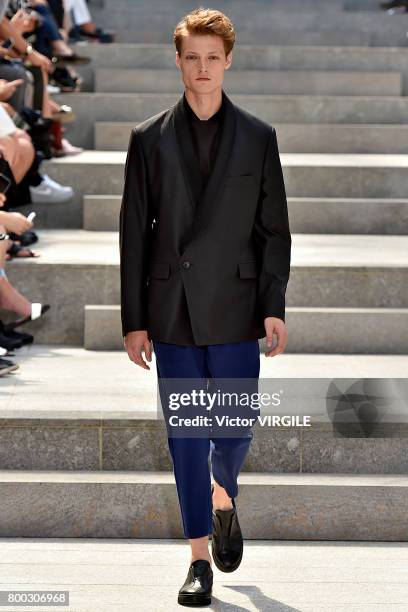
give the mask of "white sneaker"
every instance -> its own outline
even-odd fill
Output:
[[[58,203],[70,200],[73,196],[73,189],[69,186],[63,186],[51,179],[48,175],[44,174],[42,177],[42,182],[37,186],[30,186],[31,199],[33,204],[44,203]]]
[[[61,93],[61,88],[57,86],[51,85],[53,84],[48,84],[47,86],[47,90],[49,94],[57,94]]]

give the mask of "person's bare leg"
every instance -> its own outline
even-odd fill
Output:
[[[209,540],[208,535],[200,538],[195,538],[189,540],[191,548],[191,563],[198,559],[204,559],[210,562],[212,566],[212,559],[208,547]]]
[[[42,114],[44,118],[52,118],[52,111],[49,103],[50,97],[47,88],[49,81],[49,75],[47,71],[43,69],[42,71],[43,79],[43,103]]]
[[[53,52],[58,54],[60,55],[64,55],[68,56],[73,54],[72,50],[69,46],[64,40],[59,39],[52,42],[52,46]]]
[[[214,510],[218,509],[223,510],[231,509],[233,506],[231,498],[228,495],[225,489],[219,485],[215,480],[214,483],[214,490],[212,498],[213,504],[213,508]]]
[[[80,26],[81,28],[84,32],[92,34],[96,32],[96,24],[92,22],[87,22],[89,23],[84,23]]]
[[[11,310],[23,316],[28,316],[31,312],[31,303],[11,285],[7,277],[0,276],[0,308],[7,310]],[[7,249],[11,246],[11,240],[2,240],[0,243],[0,268],[4,270]],[[7,233],[5,226],[0,224],[0,233]]]
[[[32,164],[35,156],[35,150],[30,137],[27,133],[22,130],[18,129],[13,137],[16,141],[17,145],[17,156],[14,163],[10,166],[15,180],[18,185],[23,178]]]
[[[49,100],[49,107],[52,113],[57,112],[59,112],[61,108],[61,106],[51,98]]]
[[[35,154],[35,150],[30,137],[26,132],[18,128],[15,133],[6,139],[2,139],[2,142],[6,149],[7,160],[9,164],[15,180],[18,185],[32,164]],[[7,251],[11,243],[10,241],[0,241],[0,245],[4,247],[4,242],[8,242],[9,244],[6,248]],[[5,252],[4,256],[5,260],[10,259]],[[35,256],[38,254],[34,251],[32,251]],[[4,267],[4,261],[3,263],[0,267]]]

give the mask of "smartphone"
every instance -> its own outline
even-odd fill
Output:
[[[9,188],[11,184],[11,182],[9,178],[5,175],[2,173],[0,173],[0,193],[1,193],[5,194]]]
[[[6,49],[7,49],[11,48],[14,44],[14,39],[10,38],[8,38],[2,43],[1,44],[2,47]]]

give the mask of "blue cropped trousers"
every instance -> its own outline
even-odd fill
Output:
[[[196,437],[167,437],[172,461],[185,538],[191,539],[202,537],[212,533],[211,468],[214,480],[226,490],[229,497],[234,498],[238,495],[237,479],[253,436],[250,430],[247,435],[239,437],[212,437],[210,430],[208,436]],[[258,340],[200,346],[185,346],[152,340],[155,353],[159,392],[162,404],[167,401],[161,379],[172,378],[185,378],[202,379],[210,382],[215,378],[235,379],[239,378],[258,379],[260,368],[260,353]]]

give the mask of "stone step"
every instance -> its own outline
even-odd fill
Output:
[[[337,33],[336,42],[342,43],[343,39],[347,40],[350,32],[355,33],[359,32],[369,34],[369,43],[379,45],[404,46],[408,19],[406,15],[399,15],[397,19],[391,18],[383,10],[354,12],[342,11],[323,11],[319,9],[302,8],[298,10],[290,10],[286,7],[271,7],[267,4],[267,9],[251,11],[251,19],[248,19],[248,5],[243,1],[239,7],[235,2],[233,12],[229,1],[221,2],[216,6],[232,18],[239,42],[245,43],[255,41],[262,43],[273,43],[277,32],[291,32],[300,35],[306,33]],[[94,19],[99,23],[116,31],[118,40],[123,40],[125,33],[133,32],[130,40],[140,42],[168,42],[171,38],[176,24],[188,10],[197,7],[193,3],[180,9],[179,2],[164,4],[160,3],[152,16],[152,6],[147,7],[146,11],[141,11],[139,6],[125,7],[120,11],[107,11],[96,13]],[[285,45],[283,36],[279,42]]]
[[[293,197],[288,199],[288,205],[291,231],[300,234],[306,233],[341,234],[379,234],[404,235],[408,233],[408,200],[400,199],[366,198],[311,198]]]
[[[282,153],[280,157],[284,174],[287,197],[325,198],[404,199],[408,192],[408,155],[388,154],[300,154]],[[83,228],[83,195],[122,195],[126,152],[106,151],[86,151],[77,156],[51,160],[44,163],[42,169],[58,182],[74,186],[74,197],[70,203],[35,205],[37,227]],[[34,209],[32,204],[21,207],[20,211],[27,213]]]
[[[403,235],[408,234],[408,199],[396,199],[370,198],[366,199],[350,198],[314,198],[288,197],[288,205],[291,231],[295,233],[368,234],[382,234]],[[83,228],[92,231],[118,231],[121,196],[110,196],[106,195],[90,196],[85,195],[83,202]],[[57,215],[53,227],[57,225]]]
[[[233,61],[230,71],[241,70],[326,70],[388,71],[407,72],[406,60],[408,55],[408,50],[405,45],[401,47],[365,47],[358,43],[354,46],[335,46],[331,43],[328,47],[297,44],[288,46],[275,43],[268,45],[251,42],[250,44],[237,44],[233,51]],[[89,70],[93,73],[99,68],[139,69],[143,68],[158,69],[175,68],[175,45],[166,43],[130,43],[114,43],[107,45],[82,44],[75,47],[93,60],[90,64],[78,67],[82,75]]]
[[[0,469],[39,470],[85,470],[138,471],[171,470],[164,425],[157,412],[157,378],[154,350],[149,372],[134,365],[125,352],[94,351],[70,346],[55,346],[34,344],[18,350],[19,371],[0,379],[2,398],[0,409]],[[254,425],[255,435],[243,467],[244,472],[407,473],[408,465],[405,451],[408,428],[403,389],[408,357],[401,355],[345,355],[291,354],[286,352],[277,358],[267,359],[261,353],[260,390],[282,389],[285,394],[285,409],[291,414],[307,414],[311,416],[311,427],[274,427]],[[348,413],[342,401],[340,411],[328,410],[327,391],[335,384],[339,394],[360,389],[364,381],[364,395],[389,398],[376,407],[376,420],[364,421],[352,408]],[[49,375],[56,363],[58,367],[58,377]],[[400,398],[399,402],[390,402],[390,398]]]
[[[286,323],[289,334],[287,350],[292,353],[313,353],[370,354],[377,353],[408,354],[408,308],[365,308],[287,307],[286,312]],[[121,328],[120,307],[115,305],[85,305],[84,348],[96,350],[123,350],[123,343]],[[261,350],[266,351],[265,341],[261,340]]]
[[[375,2],[375,0],[277,0],[257,0],[257,6],[261,9],[278,10],[289,9],[293,10],[328,11],[343,12],[347,4],[347,10],[351,10],[354,5],[354,10],[362,4],[366,7],[366,3]],[[96,11],[106,14],[106,11],[110,11],[113,5],[121,10],[126,10],[134,8],[134,0],[115,0],[114,4],[112,0],[91,0],[94,6]],[[153,6],[163,13],[168,14],[170,10],[174,15],[174,9],[179,7],[179,3],[172,1],[163,6],[159,0],[155,3],[149,2],[140,2],[139,11],[147,11],[149,6]],[[241,11],[245,10],[246,4],[244,0],[236,0],[235,3],[236,10]],[[185,2],[186,7],[186,11],[190,10],[191,2]]]
[[[385,153],[403,154],[408,153],[408,125],[372,124],[302,124],[280,123],[273,123],[278,135],[280,152],[295,153]],[[131,122],[96,122],[94,142],[96,150],[111,150],[120,151],[127,150],[130,132],[135,124]]]
[[[225,72],[224,84],[225,90],[233,94],[310,95],[385,96],[400,96],[402,92],[402,81],[401,74],[397,72],[318,71],[312,70],[305,71],[295,70],[286,71],[260,70],[229,70]],[[95,81],[95,92],[132,93],[156,93],[183,92],[184,85],[180,77],[180,71],[175,67],[171,69],[122,69],[100,68],[96,70]]]
[[[91,351],[77,346],[40,344],[36,342],[15,351],[20,368],[7,376],[0,377],[2,400],[0,407],[0,426],[6,426],[10,419],[19,419],[22,426],[26,418],[31,426],[37,418],[42,426],[47,421],[77,421],[84,425],[91,419],[104,419],[105,423],[110,420],[122,419],[132,425],[135,419],[151,419],[156,416],[156,376],[155,355],[153,351],[150,372],[140,368],[130,361],[125,351]],[[408,355],[383,355],[296,354],[285,352],[277,357],[267,358],[261,352],[260,365],[260,378],[265,381],[275,380],[279,383],[304,379],[308,382],[312,379],[330,384],[334,378],[342,381],[369,379],[366,383],[378,384],[379,379],[387,381],[394,377],[406,385],[406,373],[408,366]],[[44,397],[57,398],[56,402],[44,404]],[[49,376],[56,363],[59,376]],[[36,462],[36,453],[33,447],[30,460]],[[403,420],[401,416],[394,421],[401,424]],[[105,387],[109,374],[109,388]],[[407,417],[404,408],[401,415]],[[35,467],[41,467],[42,463],[38,462]]]
[[[340,33],[318,33],[316,40],[319,44],[313,44],[313,37],[308,32],[308,45],[302,45],[298,32],[282,32],[276,34],[271,45],[250,44],[239,44],[234,48],[232,65],[230,69],[230,73],[236,70],[337,71],[388,71],[400,73],[403,77],[403,93],[408,93],[408,50],[405,42],[403,47],[373,47],[361,46],[368,43],[363,32],[356,33],[352,32],[351,46],[335,46]],[[77,47],[79,52],[92,58],[92,63],[77,68],[84,80],[83,90],[93,91],[95,73],[98,68],[133,69],[175,69],[175,47],[171,44],[130,43],[104,45],[89,45]],[[329,46],[322,46],[323,37],[327,37]],[[115,73],[111,69],[110,78]],[[135,39],[130,35],[130,40]],[[283,44],[279,43],[283,38]]]
[[[83,229],[90,231],[119,231],[119,218],[122,195],[113,196],[105,195],[84,195],[83,200]]]
[[[287,326],[290,334],[287,346],[288,351],[303,353],[307,352],[360,354],[369,353],[394,353],[408,354],[408,333],[404,334],[403,330],[408,330],[408,308],[354,308],[299,307],[287,309]]]
[[[374,11],[379,12],[379,5],[378,0],[344,0],[342,4],[342,10],[347,11]],[[335,9],[336,3],[331,6]]]
[[[19,416],[19,402],[12,402],[13,409],[0,411],[13,415],[6,418],[0,416],[0,470],[12,470],[139,471],[153,472],[172,469],[165,424],[157,412],[142,410],[157,401],[155,358],[153,352],[152,373],[146,382],[139,375],[139,386],[125,406],[122,393],[119,406],[117,394],[106,387],[106,370],[97,374],[100,385],[95,394],[105,394],[106,398],[116,410],[98,412],[90,407],[85,382],[80,388],[80,395],[88,411],[67,410],[65,418],[55,411],[52,401],[47,400],[48,409],[25,411],[25,416]],[[339,407],[335,422],[329,422],[327,415],[314,414],[313,409],[326,408],[327,389],[336,382],[329,378],[317,380],[316,393],[321,393],[310,410],[298,408],[299,396],[285,415],[310,416],[311,425],[307,427],[292,425],[278,426],[254,424],[253,429],[254,437],[242,467],[242,472],[269,473],[311,473],[408,474],[408,423],[405,415],[397,415],[393,421],[386,414],[387,422],[382,422],[379,414],[376,422],[359,421],[351,407],[345,424],[344,406]],[[114,355],[107,352],[102,367],[109,366],[109,376],[121,381],[128,395],[135,385],[130,385],[115,363]],[[25,382],[32,394],[33,381],[43,380],[42,371],[34,363],[31,368],[32,380],[22,374],[18,381]],[[261,379],[260,389],[276,390],[280,384],[285,392],[293,379],[276,379],[275,384]],[[73,367],[62,362],[59,358],[59,370],[68,381],[74,377]],[[94,352],[86,361],[87,370],[93,359],[92,370],[100,365]],[[65,393],[61,386],[50,397],[60,397]],[[37,404],[44,405],[44,396],[35,398]],[[390,380],[385,388],[392,388],[396,380]],[[379,381],[375,378],[373,385],[378,391]],[[82,378],[77,364],[77,377]],[[27,368],[24,360],[20,367]],[[135,376],[135,371],[130,371],[130,375]],[[8,381],[2,378],[2,385]]]
[[[393,40],[391,35],[380,30],[373,32],[361,32],[349,30],[337,30],[333,29],[321,30],[316,29],[305,31],[295,31],[291,29],[276,29],[271,27],[267,34],[261,33],[259,38],[258,33],[248,35],[244,32],[240,33],[240,44],[249,44],[258,39],[264,44],[277,44],[288,47],[301,45],[308,46],[337,46],[371,48],[375,46],[379,48],[388,47],[403,47],[405,43],[403,32],[398,31]],[[168,32],[161,33],[156,31],[148,35],[140,34],[137,38],[138,44],[148,44],[154,42],[158,44],[166,44],[169,40]],[[115,29],[117,43],[122,44],[134,44],[136,40],[134,29],[119,27]]]
[[[0,537],[51,538],[60,537],[159,538],[183,538],[181,519],[173,473],[169,472],[107,472],[42,472],[17,470],[0,472],[0,491],[3,502],[0,508]],[[239,477],[239,494],[236,501],[242,530],[247,539],[363,540],[388,541],[407,541],[408,523],[405,507],[408,501],[408,477],[404,475],[390,475],[266,474],[241,473]]]
[[[297,124],[385,124],[398,125],[408,123],[408,98],[393,96],[331,96],[289,95],[285,96],[275,95],[230,95],[231,100],[254,115],[273,125],[282,123]],[[180,94],[145,94],[80,93],[71,101],[78,120],[69,126],[68,138],[75,144],[91,150],[94,146],[94,123],[99,121],[110,122],[130,122],[134,124],[171,107],[180,98]],[[60,103],[67,103],[66,97],[59,95],[54,98]]]
[[[172,470],[164,426],[158,412],[157,377],[154,350],[149,372],[132,364],[125,352],[94,351],[76,347],[34,344],[18,350],[19,371],[0,379],[2,398],[0,409],[0,469],[148,471]],[[254,425],[255,435],[243,467],[244,471],[262,472],[383,473],[406,473],[408,469],[406,446],[408,427],[405,407],[407,355],[345,355],[291,354],[286,352],[277,358],[268,359],[261,353],[260,391],[282,389],[285,394],[285,410],[289,414],[310,415],[311,427],[286,426],[276,427]],[[334,385],[340,396],[353,390],[354,403],[370,395],[377,396],[376,417],[369,420],[343,400],[338,407],[327,401],[327,393]]]
[[[119,270],[119,245],[117,232],[97,232],[81,230],[38,230],[39,241],[35,248],[40,254],[40,258],[13,260],[7,266],[7,274],[14,286],[31,300],[51,304],[51,310],[42,319],[25,324],[27,331],[34,333],[38,343],[84,345],[84,305],[114,305],[120,303]],[[404,309],[408,306],[408,236],[293,234],[293,248],[291,278],[287,293],[287,307],[357,308]],[[401,333],[400,338],[406,337]]]
[[[399,33],[408,21],[406,14],[399,15],[399,19],[391,18],[382,10],[368,12],[364,11],[323,10],[318,6],[313,8],[302,5],[298,10],[294,9],[290,10],[288,6],[272,6],[267,2],[261,2],[257,10],[251,11],[251,20],[248,19],[248,4],[243,0],[234,4],[234,9],[232,13],[230,2],[226,0],[220,0],[217,6],[231,18],[238,38],[244,42],[248,39],[258,40],[266,35],[268,28],[273,32],[280,29],[287,30],[292,29],[298,32],[347,30],[356,32],[359,28],[365,32],[375,32],[382,28],[386,34]],[[95,13],[104,25],[116,30],[123,28],[134,28],[133,40],[139,42],[147,40],[149,34],[151,42],[161,42],[167,36],[167,40],[171,39],[176,24],[191,8],[197,6],[192,3],[188,3],[180,10],[179,1],[175,0],[164,5],[157,2],[157,9],[152,17],[152,7],[148,6],[144,11],[134,5],[122,7],[120,11],[104,11],[100,13],[96,8]]]
[[[255,35],[268,27],[277,29],[292,27],[299,31],[308,31],[314,27],[319,31],[333,28],[357,30],[358,25],[364,30],[369,27],[376,28],[383,25],[396,29],[399,24],[378,7],[376,11],[362,11],[356,8],[344,10],[344,6],[323,5],[319,2],[288,2],[277,5],[274,1],[270,2],[259,0],[255,11],[251,11],[251,20],[248,19],[248,6],[245,0],[236,0],[232,13],[229,0],[220,0],[219,6],[232,20],[238,35]],[[153,18],[151,5],[143,10],[133,4],[119,4],[121,9],[114,13],[109,10],[99,11],[95,6],[95,14],[103,21],[110,20],[112,26],[119,27],[130,24],[135,26],[134,40],[139,40],[138,34],[143,31],[141,25],[152,34],[163,35],[168,34],[168,28],[172,32],[178,20],[191,9],[195,7],[194,3],[185,3],[181,10],[178,2],[175,0],[164,5],[158,2]],[[119,19],[123,15],[123,22]]]

